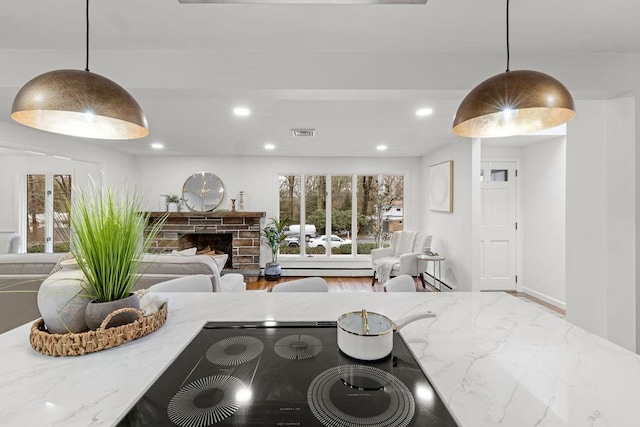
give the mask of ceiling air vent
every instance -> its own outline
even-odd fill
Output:
[[[296,137],[314,137],[315,135],[315,130],[313,129],[292,129],[291,131],[293,136]]]

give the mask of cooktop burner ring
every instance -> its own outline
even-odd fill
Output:
[[[319,354],[322,350],[323,346],[320,340],[314,336],[302,334],[296,334],[287,336],[277,341],[274,345],[274,352],[281,357],[288,360],[302,360],[309,359]]]
[[[315,417],[326,427],[405,427],[410,424],[415,414],[415,402],[411,392],[401,380],[387,372],[371,366],[361,365],[342,365],[328,369],[320,374],[311,382],[307,395],[307,400],[310,408]],[[384,392],[390,401],[385,411],[375,416],[367,417],[359,417],[348,414],[339,409],[331,400],[330,391],[338,382],[348,388],[350,386],[343,380],[346,372],[352,375],[367,379],[381,384],[380,391]]]
[[[259,339],[248,336],[234,336],[216,342],[206,351],[206,358],[213,364],[224,366],[236,366],[250,361],[259,356],[264,351],[264,344]]]
[[[226,375],[216,375],[198,379],[181,388],[172,398],[167,407],[167,415],[172,422],[181,427],[202,427],[220,422],[231,416],[240,408],[242,403],[238,398],[243,396],[249,389],[241,380],[235,377]],[[196,404],[196,399],[204,393],[216,391],[224,393],[222,398],[210,406],[202,407]]]

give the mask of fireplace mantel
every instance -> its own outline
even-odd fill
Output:
[[[150,219],[161,217],[168,214],[168,218],[172,219],[173,218],[264,218],[267,212],[231,211],[213,211],[209,212],[148,212]]]
[[[250,276],[257,277],[260,267],[260,243],[261,219],[265,217],[266,212],[230,211],[211,212],[146,212],[151,222],[165,215],[169,216],[152,245],[151,250],[155,252],[165,253],[174,250],[186,249],[188,235],[201,235],[210,234],[214,235],[225,234],[231,234],[231,246],[230,259],[233,265],[227,266],[237,272],[245,273],[245,279],[250,280]]]

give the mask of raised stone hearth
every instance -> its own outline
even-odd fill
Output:
[[[244,274],[247,281],[258,277],[260,262],[260,242],[261,218],[265,217],[265,212],[171,212],[150,250],[154,252],[165,253],[175,250],[180,250],[195,246],[201,251],[208,246],[212,249],[229,254],[229,259],[225,269]],[[163,216],[165,212],[150,212],[150,221]]]

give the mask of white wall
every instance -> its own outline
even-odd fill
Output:
[[[635,102],[634,98],[613,99],[606,103],[606,116],[607,122],[606,133],[607,149],[606,168],[608,172],[607,179],[607,195],[605,203],[607,207],[607,242],[602,244],[607,254],[607,285],[606,289],[607,303],[607,338],[634,351],[637,344],[634,330],[636,306],[636,273],[634,268],[635,256],[636,213],[635,162],[636,151]]]
[[[432,250],[444,256],[446,260],[442,263],[442,280],[449,285],[456,286],[458,291],[470,291],[479,289],[479,245],[474,233],[474,219],[478,218],[477,214],[479,193],[480,141],[461,138],[454,143],[446,145],[422,157],[422,174],[423,202],[425,231],[433,235]],[[452,213],[432,211],[429,208],[428,192],[429,186],[429,166],[449,160],[454,160],[454,182],[453,187],[454,197]]]
[[[523,234],[523,291],[540,298],[558,307],[565,308],[566,296],[565,245],[565,221],[566,213],[565,209],[566,151],[565,138],[561,137],[546,141],[530,144],[523,148],[522,174]]]
[[[141,187],[149,189],[150,198],[148,210],[159,210],[159,195],[169,193],[181,194],[184,181],[193,173],[204,171],[216,174],[222,181],[225,187],[225,195],[219,209],[230,209],[230,198],[238,198],[238,191],[244,191],[245,211],[266,211],[266,219],[278,215],[279,187],[278,174],[392,174],[405,176],[404,229],[411,230],[418,230],[422,228],[421,202],[424,193],[421,184],[421,168],[419,159],[405,158],[349,158],[251,157],[178,157],[145,156],[137,158],[135,169]],[[360,266],[371,267],[368,259],[358,263],[351,263],[351,266]],[[262,262],[268,259],[268,250],[263,246]],[[293,263],[281,260],[284,267]]]
[[[608,101],[583,101],[577,103],[578,116],[568,125],[566,148],[567,167],[566,228],[567,320],[634,351],[636,347],[636,297],[635,250],[636,221],[635,208],[636,199],[635,176],[635,108],[633,99],[620,99]]]

